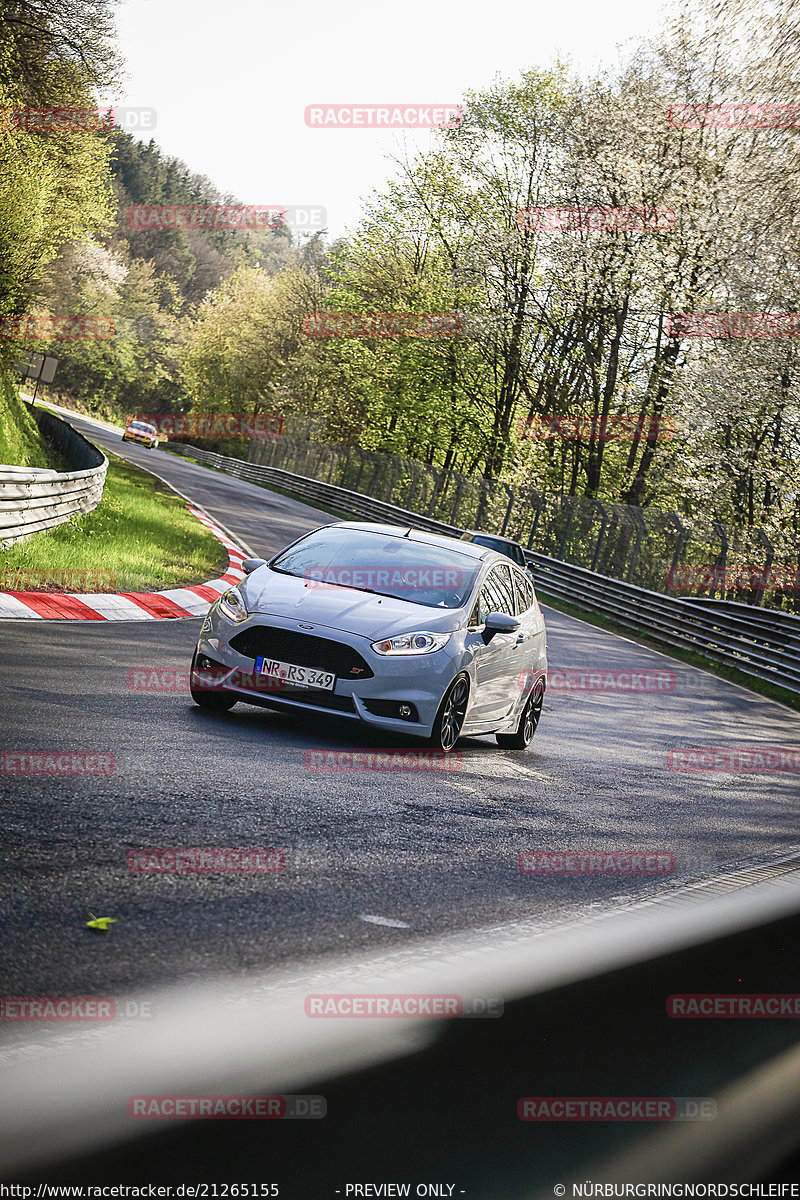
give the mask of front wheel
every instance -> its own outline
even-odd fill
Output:
[[[466,714],[469,695],[469,684],[466,675],[460,675],[450,685],[440,705],[434,724],[430,742],[446,754],[453,750],[459,738]]]
[[[521,714],[517,728],[512,734],[495,734],[496,740],[500,748],[522,750],[527,749],[535,733],[542,711],[544,695],[544,688],[535,688],[531,694]]]

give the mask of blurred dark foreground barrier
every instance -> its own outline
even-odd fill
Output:
[[[776,997],[796,996],[800,905],[800,854],[681,888],[568,925],[515,924],[391,949],[372,956],[153,993],[155,1017],[147,1021],[108,1021],[86,1029],[37,1025],[34,1041],[18,1023],[0,1029],[0,1174],[18,1183],[278,1183],[281,1195],[313,1200],[340,1195],[354,1181],[407,1181],[410,1192],[360,1194],[471,1196],[486,1200],[526,1200],[545,1195],[585,1195],[588,1183],[734,1180],[742,1182],[790,1176],[800,1144],[800,1029],[795,1015],[777,1018],[769,1007]],[[128,1106],[134,1097],[282,1096],[306,1092],[325,1099],[319,1121],[131,1120]],[[389,993],[451,995],[475,1003],[476,996],[502,1000],[496,1019],[408,1017],[311,1020],[305,1010],[309,995]],[[761,992],[769,1019],[732,1013],[731,994]],[[698,998],[698,1017],[675,1016],[676,999]],[[622,1119],[584,1118],[600,1101],[602,1114],[613,1106]],[[435,1181],[454,1190],[418,1193],[415,1185]]]

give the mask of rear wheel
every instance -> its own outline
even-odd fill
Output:
[[[496,741],[501,748],[522,750],[527,749],[535,733],[542,711],[544,695],[544,689],[537,685],[531,694],[520,716],[517,728],[512,734],[496,734]]]
[[[453,750],[459,738],[466,714],[469,695],[469,684],[466,675],[460,675],[450,685],[442,701],[435,720],[430,742],[447,754]]]
[[[226,711],[230,709],[237,703],[237,699],[224,691],[214,689],[209,682],[210,677],[208,673],[204,675],[198,672],[196,651],[192,661],[190,676],[190,692],[193,700],[198,706],[215,711]]]

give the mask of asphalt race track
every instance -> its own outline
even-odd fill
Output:
[[[106,776],[0,776],[5,867],[0,882],[0,944],[4,991],[18,995],[138,992],[158,984],[265,968],[524,919],[549,924],[751,863],[766,861],[797,849],[797,774],[669,770],[667,752],[681,746],[799,746],[800,715],[702,672],[548,609],[550,667],[675,673],[669,690],[644,693],[550,688],[538,732],[528,753],[500,751],[491,737],[463,740],[459,767],[446,772],[318,771],[306,769],[306,750],[384,748],[388,741],[349,724],[240,705],[224,716],[198,710],[184,690],[140,692],[130,686],[132,668],[188,668],[199,620],[123,623],[0,620],[2,750],[113,753],[116,769]],[[263,556],[275,551],[305,530],[333,519],[307,506],[164,453],[125,445],[114,435],[76,418],[90,438],[165,478]],[[129,851],[153,848],[254,847],[284,850],[288,864],[281,874],[139,874],[127,869]],[[666,876],[522,875],[516,862],[520,850],[656,851],[675,855],[675,872]],[[90,913],[117,918],[107,934],[85,928]]]

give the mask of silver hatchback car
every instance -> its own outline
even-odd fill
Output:
[[[244,562],[246,577],[217,600],[205,618],[192,662],[191,689],[195,702],[204,707],[225,711],[239,701],[277,708],[329,713],[387,731],[425,738],[442,751],[452,751],[461,735],[494,734],[501,748],[526,749],[539,722],[546,685],[546,630],[530,577],[503,555],[482,546],[394,525],[342,522],[321,527],[297,540],[269,561],[253,559]]]

